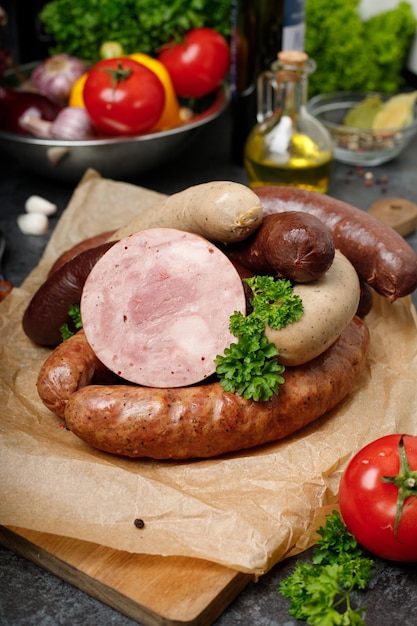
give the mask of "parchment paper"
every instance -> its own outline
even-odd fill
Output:
[[[79,184],[57,226],[39,264],[20,288],[16,288],[0,305],[1,438],[0,443],[0,523],[76,538],[130,552],[167,555],[181,555],[207,559],[238,570],[260,575],[287,556],[301,552],[314,542],[314,532],[337,503],[337,492],[341,473],[352,454],[368,442],[390,432],[417,434],[417,348],[416,313],[409,297],[390,305],[384,298],[376,297],[374,307],[367,319],[371,332],[371,345],[368,365],[354,393],[335,410],[294,436],[275,444],[211,460],[184,462],[163,462],[122,459],[93,450],[63,428],[62,421],[45,408],[38,397],[35,385],[38,369],[50,350],[34,346],[21,330],[21,318],[31,296],[43,281],[50,266],[58,254],[83,238],[123,225],[141,209],[157,202],[161,194],[131,185],[104,179],[91,170]],[[145,527],[139,531],[134,525],[135,518],[144,519]]]

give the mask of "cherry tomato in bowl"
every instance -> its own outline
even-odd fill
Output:
[[[101,60],[90,69],[83,89],[83,95],[84,103],[93,125],[98,132],[107,135],[138,135],[151,129],[161,116],[165,102],[165,92],[163,84],[153,71],[141,64],[128,57],[116,57]]]
[[[344,522],[349,530],[363,547],[380,558],[400,562],[417,562],[417,436],[391,434],[380,438],[370,443],[363,448],[351,459],[342,476],[339,488],[339,498],[340,512]]]
[[[199,98],[208,94],[216,89],[227,76],[230,63],[230,52],[228,44],[224,36],[212,29],[205,27],[191,29],[186,35],[183,41],[179,43],[171,43],[164,46],[157,58],[166,68],[170,75],[176,93],[179,97],[190,98]]]

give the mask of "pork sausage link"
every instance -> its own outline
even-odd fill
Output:
[[[84,330],[80,331],[56,347],[43,364],[39,372],[37,380],[37,388],[39,396],[46,407],[59,416],[63,417],[66,404],[73,393],[82,387],[89,384],[94,380],[103,380],[107,371],[105,367],[96,356],[90,347],[85,337]]]
[[[149,389],[141,387],[90,385],[72,394],[67,404],[64,417],[67,427],[76,435],[90,445],[105,452],[136,458],[173,459],[207,458],[256,446],[281,439],[295,432],[330,411],[352,391],[365,364],[369,343],[369,332],[365,322],[355,317],[339,338],[326,352],[307,364],[287,369],[285,373],[286,383],[282,385],[278,394],[268,401],[255,402],[234,394],[224,392],[219,383],[176,389]]]
[[[311,282],[325,273],[332,263],[335,252],[335,246],[331,233],[325,224],[313,215],[294,211],[287,212],[265,216],[258,230],[244,241],[227,246],[224,251],[231,259],[238,261],[256,273],[274,274],[299,283]]]
[[[81,295],[87,277],[91,270],[99,259],[115,242],[105,243],[82,252],[70,260],[48,277],[33,296],[23,315],[22,324],[25,334],[35,343],[42,346],[55,347],[62,341],[60,329],[63,324],[71,322],[68,312],[69,306],[80,303]]]
[[[256,192],[262,202],[265,215],[287,211],[301,211],[313,214],[326,224],[332,234],[335,245],[352,263],[361,279],[370,285],[380,294],[386,297],[392,302],[401,297],[411,294],[417,287],[417,255],[404,239],[393,229],[371,215],[349,204],[317,192],[272,186],[258,187]]]

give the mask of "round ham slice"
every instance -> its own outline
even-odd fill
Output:
[[[182,387],[203,381],[215,372],[214,358],[237,339],[229,331],[230,316],[236,311],[245,312],[245,296],[241,279],[234,266],[220,250],[201,236],[169,228],[153,228],[136,233],[117,242],[96,264],[87,278],[81,298],[81,316],[86,337],[97,357],[113,372],[130,382],[149,387]]]

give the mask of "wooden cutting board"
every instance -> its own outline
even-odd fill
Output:
[[[211,562],[187,557],[167,557],[127,553],[87,542],[40,532],[17,528],[0,526],[0,544],[35,563],[39,566],[145,626],[208,626],[213,623],[253,577]]]

